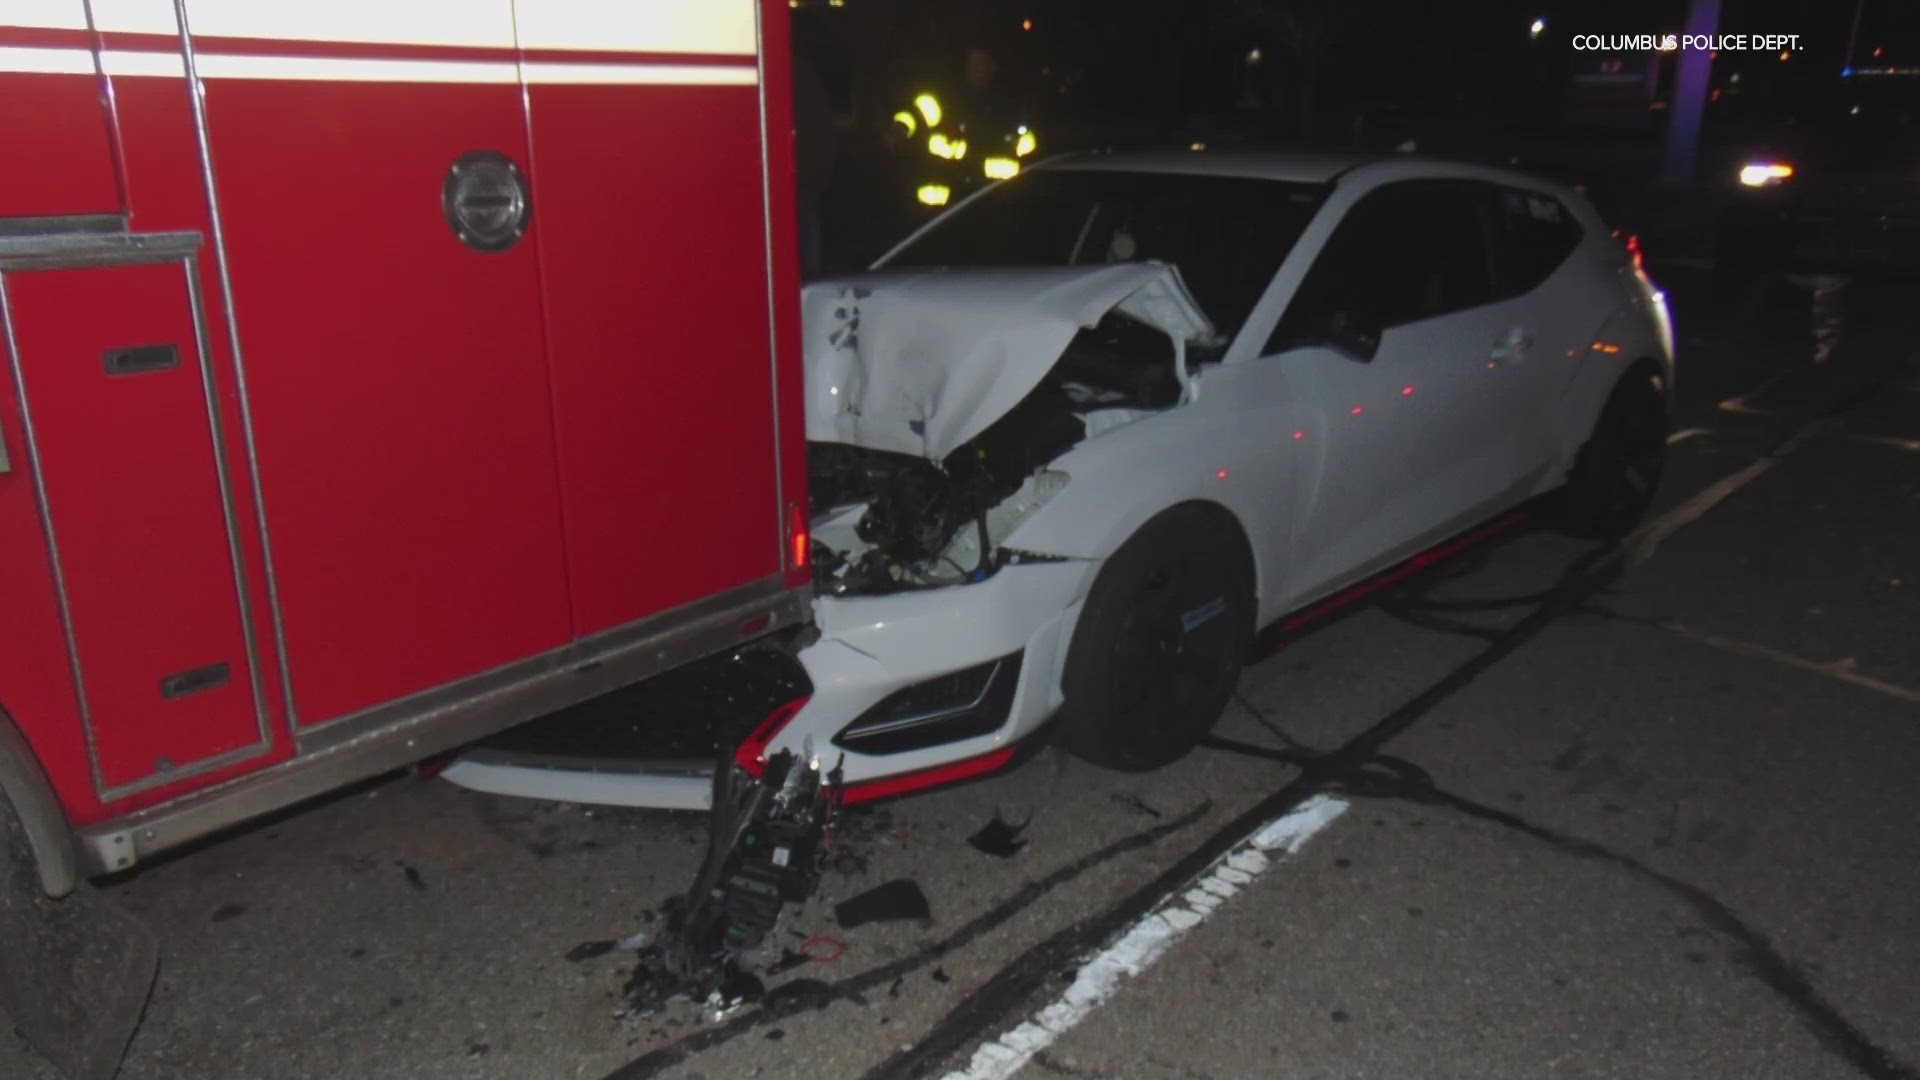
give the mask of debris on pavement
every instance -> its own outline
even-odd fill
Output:
[[[1010,858],[1019,853],[1029,842],[1022,834],[1031,821],[1031,816],[1016,825],[1006,822],[996,810],[990,822],[968,838],[968,843],[977,850],[998,858]]]
[[[818,885],[825,850],[839,800],[840,770],[824,771],[808,749],[806,758],[784,751],[758,764],[758,774],[730,758],[719,762],[715,772],[707,854],[690,890],[665,906],[666,925],[654,944],[638,933],[624,941],[639,944],[636,968],[625,988],[630,1014],[648,1015],[674,1000],[700,1001],[711,1016],[722,1016],[765,992],[761,980],[741,970],[743,958],[761,947],[778,921],[784,904],[805,901]]]
[[[850,929],[873,922],[919,920],[931,920],[930,904],[920,886],[910,879],[898,879],[883,884],[842,902],[835,907],[835,918],[841,929]]]
[[[576,963],[606,955],[615,950],[617,943],[610,939],[581,942],[570,949],[563,955],[565,960]]]

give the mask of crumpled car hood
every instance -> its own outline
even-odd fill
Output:
[[[1184,341],[1208,341],[1215,333],[1172,265],[1137,262],[1087,268],[876,272],[814,283],[802,292],[808,438],[942,460],[988,427],[1035,389],[1079,331],[1115,309]]]

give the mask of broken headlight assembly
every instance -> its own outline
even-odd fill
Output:
[[[1006,539],[1026,521],[1067,487],[1069,475],[1059,470],[1045,469],[1033,475],[1011,496],[975,518],[970,527],[964,526],[957,531],[941,553],[936,567],[931,568],[936,576],[955,575],[947,584],[983,580],[1007,563],[1002,548]]]
[[[1045,555],[1008,549],[1003,544],[1018,528],[1066,488],[1069,478],[1065,472],[1047,469],[1030,476],[1008,497],[983,511],[962,509],[964,502],[955,498],[878,499],[864,508],[852,530],[860,542],[871,545],[859,551],[839,550],[817,536],[813,554],[817,585],[828,595],[859,595],[908,589],[941,587],[984,581],[1004,566],[1058,560]]]

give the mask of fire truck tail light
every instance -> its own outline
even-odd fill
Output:
[[[810,530],[806,505],[796,503],[789,506],[788,534],[789,540],[789,576],[804,580],[810,570]]]

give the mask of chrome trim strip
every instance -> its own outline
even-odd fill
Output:
[[[255,743],[240,746],[165,772],[153,772],[139,779],[111,788],[97,789],[101,803],[111,803],[147,791],[181,782],[212,771],[263,756],[269,751],[270,745]]]
[[[133,233],[117,231],[0,234],[0,271],[81,268],[132,265],[177,261],[194,253],[201,245],[201,234],[196,231]]]
[[[804,621],[808,613],[806,591],[784,589],[781,574],[773,576],[509,666],[360,714],[352,725],[335,725],[302,741],[298,757],[146,810],[76,831],[75,836],[90,874],[124,869],[144,857],[353,782],[415,762],[762,635]],[[741,628],[765,614],[770,624],[747,635]]]
[[[347,742],[407,717],[444,708],[447,702],[508,687],[532,677],[624,661],[632,642],[661,634],[661,627],[679,621],[703,621],[715,610],[725,611],[756,598],[776,596],[784,590],[778,574],[757,582],[591,635],[541,654],[459,679],[451,684],[433,688],[317,724],[295,733],[296,748],[304,754]],[[618,678],[606,683],[604,690],[616,689],[666,669],[725,648],[730,642],[691,651],[671,648],[670,640],[661,650],[644,674]],[[770,631],[782,625],[776,622],[765,629]]]
[[[765,7],[763,3],[755,2],[755,30],[759,134],[763,188],[763,235],[765,240],[769,345],[776,501],[775,512],[776,565],[784,573],[788,566],[788,522],[784,488],[784,469],[781,421],[780,364],[775,268],[773,260],[772,183],[770,168],[764,28]]]
[[[91,776],[96,793],[104,787],[97,748],[63,566],[61,560],[25,382],[25,377],[5,275],[0,272],[0,321],[19,404],[23,441],[26,447],[29,469],[40,513],[43,537],[46,546],[69,663],[69,667],[89,760]]]
[[[249,482],[253,493],[275,651],[289,730],[298,730],[293,679],[287,649],[283,612],[270,536],[267,503],[258,459],[256,438],[221,209],[212,161],[204,86],[199,77],[194,43],[185,0],[173,0],[196,136],[232,359]]]
[[[236,593],[236,603],[246,650],[259,734],[258,747],[269,748],[272,742],[270,718],[250,594],[248,589],[239,520],[234,503],[227,444],[219,413],[215,374],[200,281],[198,258],[191,256],[182,262],[194,323],[208,418]]]
[[[75,233],[100,233],[123,232],[127,230],[127,221],[122,214],[101,213],[94,214],[0,217],[0,236],[24,236]]]

